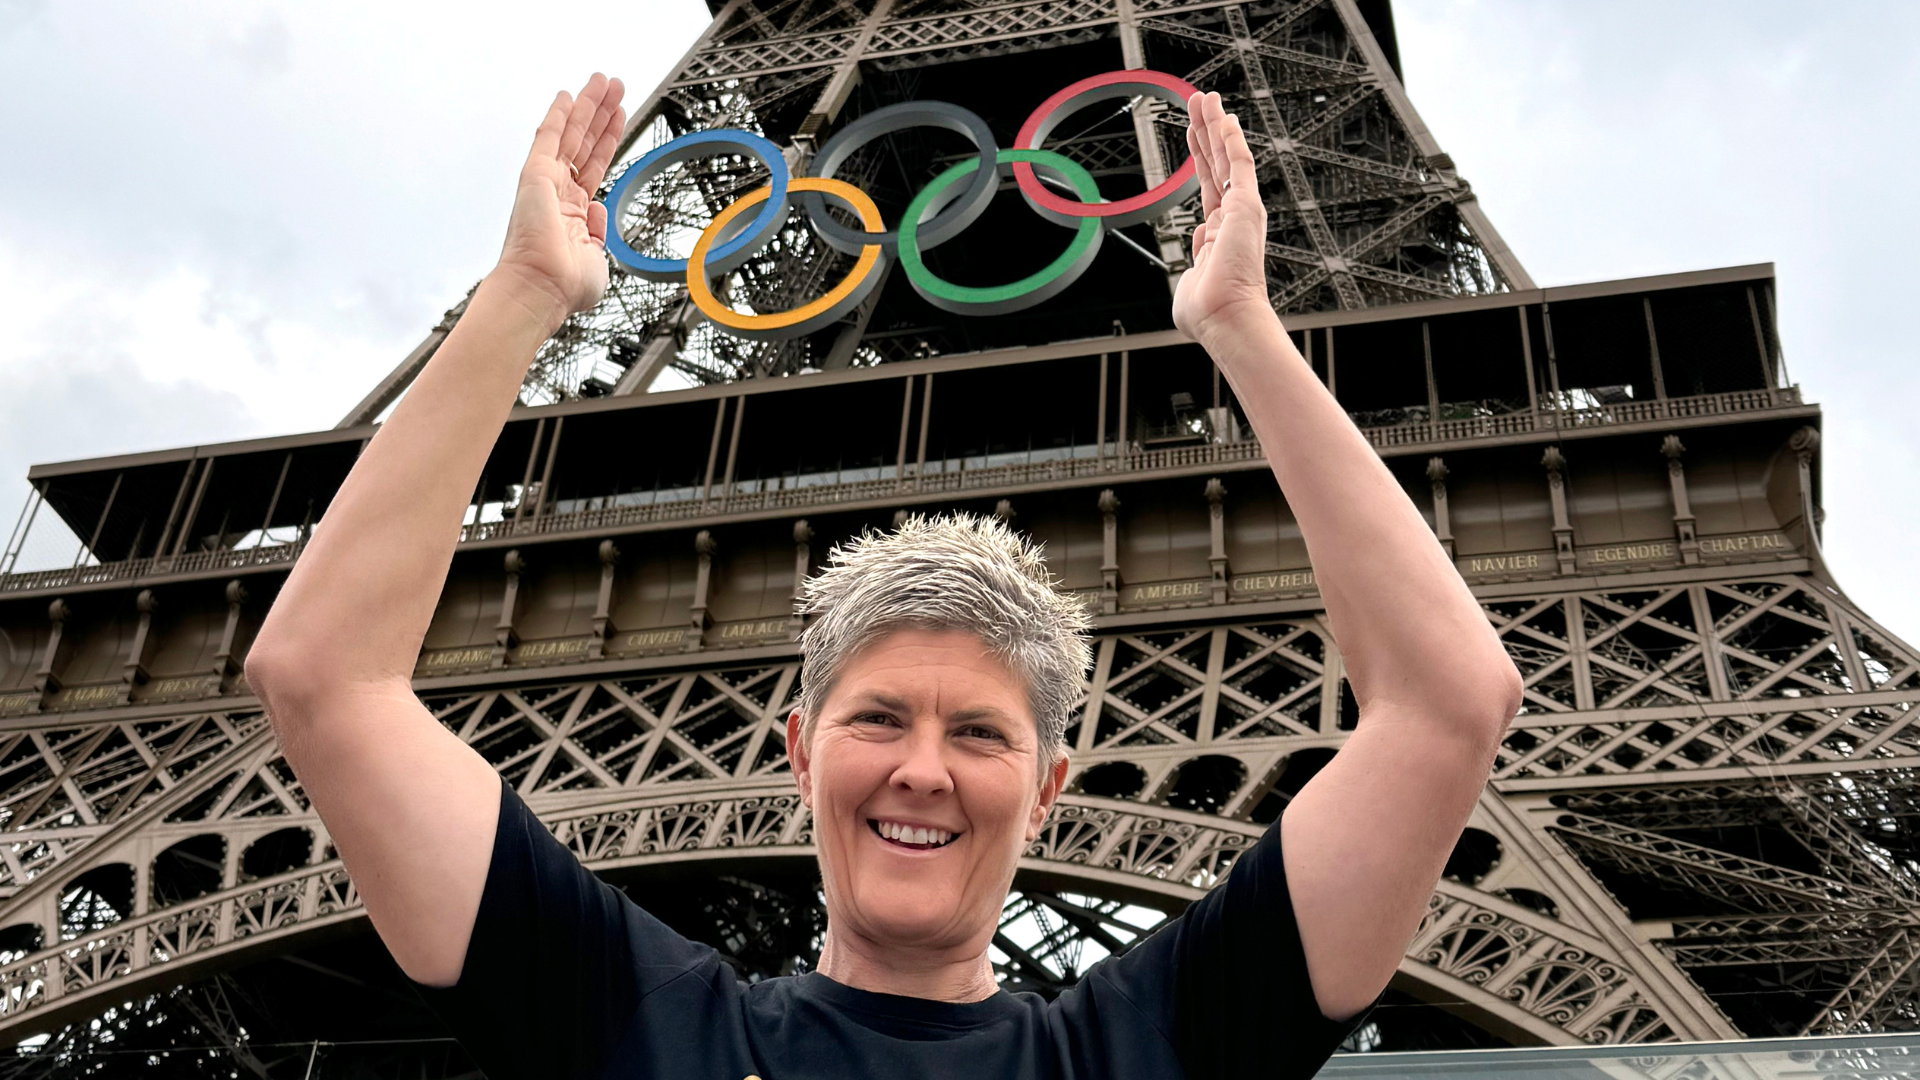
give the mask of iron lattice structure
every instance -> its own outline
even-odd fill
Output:
[[[1680,587],[1528,595],[1486,605],[1525,673],[1531,707],[1507,738],[1490,787],[1406,958],[1423,989],[1507,1036],[1542,1041],[1636,1042],[1718,1034],[1911,1028],[1920,982],[1915,846],[1920,660],[1830,590],[1802,578],[1775,575]],[[59,928],[60,948],[0,967],[0,994],[11,1026],[87,1014],[363,917],[351,883],[256,708],[17,725],[5,742],[5,920]],[[1094,959],[1123,949],[1217,880],[1352,727],[1328,681],[1340,660],[1323,620],[1306,618],[1102,635],[1082,720],[1073,729],[1075,785],[1023,863],[1036,882],[1013,896],[994,944],[1009,984],[1057,993]],[[434,715],[496,765],[585,864],[611,876],[661,863],[715,867],[704,934],[749,973],[803,971],[822,923],[812,890],[763,887],[810,857],[808,818],[786,776],[783,740],[798,664],[787,661],[429,695]],[[1629,924],[1618,913],[1660,893],[1720,912]],[[144,910],[123,918],[99,904],[117,870],[137,877]],[[201,885],[164,883],[193,876],[190,848],[205,851]],[[285,865],[245,865],[269,850]]]
[[[1154,66],[1220,92],[1259,128],[1274,299],[1306,356],[1427,514],[1526,679],[1526,703],[1386,1000],[1354,1049],[1608,1043],[1920,1027],[1920,657],[1838,589],[1820,555],[1817,410],[1784,377],[1768,266],[1543,290],[1528,282],[1405,100],[1384,4],[1065,0],[1037,4],[733,2],[637,114],[624,160],[686,130],[748,126],[805,155],[847,117],[909,97],[952,98],[1009,130],[1034,103],[1029,73]],[[782,736],[799,678],[791,598],[828,544],[912,509],[995,512],[1046,542],[1054,568],[1097,616],[1097,660],[1074,728],[1069,791],[1024,860],[991,952],[1003,985],[1054,995],[1102,957],[1122,952],[1211,886],[1342,744],[1359,715],[1292,516],[1207,357],[1160,324],[1185,222],[1176,214],[1103,251],[1094,288],[1005,320],[930,320],[896,280],[830,334],[774,346],[727,339],[690,319],[676,288],[628,278],[545,347],[487,465],[416,677],[434,716],[493,763],[581,860],[753,979],[806,970],[824,925],[807,817],[790,785]],[[79,541],[51,568],[20,565],[21,538],[0,560],[0,1038],[47,1034],[36,1053],[0,1060],[0,1077],[171,1070],[173,1075],[471,1075],[369,933],[357,894],[240,674],[250,634],[384,409],[458,319],[458,307],[337,431],[39,467],[22,534],[50,521]],[[716,158],[665,173],[621,228],[640,247],[669,252],[757,179],[742,162]],[[1178,125],[1145,104],[1097,117],[1057,142],[1117,193],[1167,175]],[[840,259],[794,223],[726,285],[737,304],[813,295]],[[896,208],[955,147],[908,131],[847,163],[846,174]],[[794,417],[882,417],[796,439]],[[642,394],[669,369],[696,386]]]

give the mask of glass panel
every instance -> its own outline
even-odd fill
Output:
[[[1325,1080],[1414,1080],[1497,1078],[1501,1080],[1829,1080],[1904,1080],[1920,1075],[1920,1035],[1906,1034],[1798,1038],[1711,1043],[1671,1043],[1621,1046],[1398,1053],[1347,1053],[1334,1056],[1318,1075]]]

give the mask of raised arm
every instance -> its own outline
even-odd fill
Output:
[[[1298,925],[1318,1003],[1330,1019],[1350,1017],[1374,999],[1394,973],[1440,873],[1486,781],[1498,742],[1521,702],[1521,680],[1478,604],[1399,483],[1294,347],[1268,302],[1264,276],[1265,218],[1253,157],[1236,117],[1226,114],[1217,95],[1198,94],[1189,103],[1189,140],[1202,180],[1204,220],[1193,233],[1194,264],[1178,285],[1174,308],[1177,326],[1205,346],[1231,385],[1265,451],[1301,531],[1361,715],[1344,747],[1289,805],[1282,819],[1284,857]]]
[[[411,673],[446,577],[467,503],[538,347],[569,313],[594,304],[606,287],[605,209],[591,199],[623,129],[622,84],[595,74],[578,97],[560,93],[541,124],[521,174],[501,259],[477,289],[461,319],[354,465],[278,597],[247,659],[247,679],[264,703],[285,755],[334,840],[377,930],[405,973],[424,984],[450,985],[458,979],[484,886],[499,807],[499,779],[488,763],[430,716],[411,691]]]

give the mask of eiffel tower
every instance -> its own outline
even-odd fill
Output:
[[[1821,553],[1818,411],[1787,378],[1769,264],[1542,290],[1506,248],[1405,94],[1386,0],[1015,0],[723,0],[707,30],[636,113],[619,160],[629,164],[689,133],[730,128],[770,139],[796,176],[846,124],[901,101],[950,101],[982,118],[1002,147],[1042,98],[1082,77],[1146,68],[1222,94],[1253,134],[1270,211],[1269,284],[1297,344],[1421,505],[1525,675],[1527,701],[1392,987],[1353,1049],[1609,1043],[1913,1029],[1920,1004],[1919,654],[1869,619],[1830,576]],[[794,589],[834,542],[924,508],[993,512],[1045,542],[1054,571],[1097,613],[1097,660],[1074,728],[1070,789],[1025,859],[992,953],[1006,986],[1055,994],[1100,957],[1123,951],[1211,885],[1339,746],[1358,718],[1297,527],[1211,362],[1169,327],[1168,286],[1182,269],[1192,203],[1119,227],[1078,282],[1032,309],[983,318],[942,313],[896,270],[824,329],[767,341],[723,332],[678,284],[618,273],[607,298],[544,345],[480,483],[415,678],[432,712],[491,761],[583,861],[752,977],[806,970],[823,926],[807,818],[788,777],[781,732],[798,685]],[[111,1042],[185,1069],[190,1046],[259,1076],[330,1070],[453,1076],[469,1067],[400,982],[240,669],[251,635],[379,417],[460,317],[459,306],[333,430],[36,467],[0,576],[0,1038],[38,1040],[0,1074],[49,1075]],[[1146,94],[1084,106],[1049,138],[1115,201],[1171,182],[1185,156],[1180,110]],[[615,224],[634,251],[683,254],[714,216],[768,179],[776,163],[726,151],[662,168]],[[794,215],[719,290],[735,308],[781,311],[820,293],[853,264]],[[939,170],[975,152],[946,130],[912,127],[873,141],[838,169],[893,220]],[[1033,220],[1011,182],[942,257],[942,273],[979,282],[1029,272],[1068,234],[987,248]]]

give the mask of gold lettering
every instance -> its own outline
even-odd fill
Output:
[[[1209,584],[1202,581],[1189,581],[1163,584],[1134,586],[1129,598],[1132,601],[1139,602],[1172,599],[1205,595]]]
[[[680,643],[684,632],[678,629],[628,633],[623,639],[623,648],[640,648]]]
[[[486,647],[469,647],[442,651],[421,656],[418,666],[424,668],[463,666],[469,664],[484,662],[490,658],[492,652]]]
[[[1232,582],[1232,591],[1239,593],[1275,592],[1314,588],[1316,583],[1314,573],[1310,570],[1305,571],[1250,575],[1235,578]]]
[[[565,656],[585,652],[588,642],[584,639],[569,639],[571,640],[535,642],[523,645],[516,651],[516,659],[531,659],[535,658]]]
[[[723,640],[731,640],[772,635],[784,632],[785,619],[767,619],[750,622],[729,624],[721,627],[719,636]]]
[[[1604,548],[1589,549],[1585,554],[1590,562],[1596,564],[1625,562],[1674,557],[1676,547],[1671,540],[1650,543],[1617,545]]]
[[[1751,551],[1785,550],[1788,546],[1784,538],[1776,534],[1763,533],[1732,537],[1703,538],[1700,542],[1701,550],[1709,554],[1728,554]]]
[[[109,700],[119,695],[121,687],[108,685],[104,686],[80,687],[67,691],[66,704],[82,704]]]
[[[1467,562],[1467,573],[1476,574],[1499,573],[1540,569],[1540,557],[1537,553],[1520,555],[1470,558]]]

